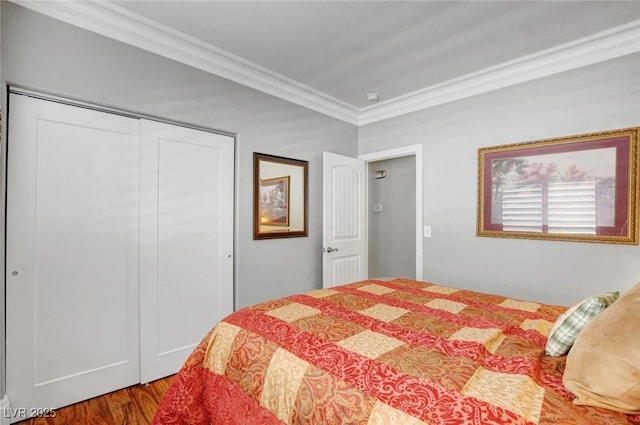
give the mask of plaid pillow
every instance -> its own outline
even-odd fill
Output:
[[[563,314],[558,317],[551,331],[545,347],[545,353],[550,356],[561,356],[568,353],[580,331],[595,317],[603,311],[619,297],[619,292],[616,291],[590,297],[572,307]]]

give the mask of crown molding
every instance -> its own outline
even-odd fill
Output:
[[[364,125],[480,94],[605,61],[640,51],[640,19],[626,24],[551,48],[434,85],[422,89],[360,110],[358,125]]]
[[[221,49],[151,20],[143,17],[111,3],[103,1],[11,0],[12,2],[29,9],[90,31],[154,53],[280,98],[352,124],[358,124],[358,109],[353,106],[313,88]]]
[[[640,51],[640,20],[635,21],[586,37],[453,79],[367,107],[360,109],[327,94],[226,51],[134,13],[106,1],[9,0],[26,8],[82,28],[185,64],[349,123],[356,125],[365,125],[543,77],[605,61]]]

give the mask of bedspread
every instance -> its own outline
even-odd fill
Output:
[[[364,281],[275,300],[239,310],[217,324],[192,354],[172,382],[154,418],[153,424],[235,425],[306,424],[412,425],[513,424],[632,424],[639,419],[603,409],[572,405],[572,396],[561,383],[566,358],[544,356],[544,345],[554,321],[566,308],[447,287],[405,279],[395,279],[390,281]]]

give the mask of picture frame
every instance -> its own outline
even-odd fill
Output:
[[[478,181],[477,236],[621,244],[638,244],[638,176],[638,145],[640,127],[635,127],[580,135],[482,148],[478,148]]]
[[[300,160],[254,152],[253,156],[254,166],[254,240],[265,239],[300,237],[308,237],[307,211],[308,199],[307,191],[308,187],[308,162]]]

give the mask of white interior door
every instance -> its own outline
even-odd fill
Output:
[[[365,162],[359,159],[327,152],[324,152],[323,161],[323,287],[326,288],[346,283],[365,279],[367,275],[366,242],[366,222],[365,187],[366,181]]]
[[[176,372],[193,349],[212,325],[233,311],[233,275],[234,141],[232,137],[152,121],[142,120],[141,127],[141,203],[142,207],[140,240],[141,348],[141,382],[147,382]]]
[[[13,408],[56,408],[139,382],[138,317],[138,120],[13,94],[10,98],[7,193],[6,308],[7,393]],[[11,421],[24,419],[16,415]]]

